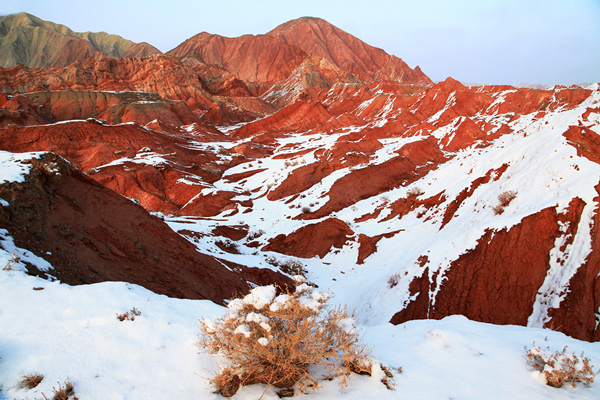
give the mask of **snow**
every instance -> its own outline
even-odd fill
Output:
[[[214,320],[226,313],[226,308],[207,301],[174,299],[155,294],[141,287],[121,282],[109,282],[75,287],[26,275],[22,271],[0,271],[0,399],[39,398],[50,395],[59,382],[71,381],[79,398],[117,399],[182,398],[221,399],[206,381],[218,371],[219,358],[198,350],[199,319]],[[376,364],[373,377],[353,375],[346,386],[339,387],[340,378],[320,382],[322,388],[297,398],[318,399],[446,399],[451,398],[474,399],[597,399],[600,395],[600,385],[554,388],[547,386],[536,371],[526,361],[524,347],[532,347],[534,343],[557,351],[566,346],[577,354],[583,353],[596,366],[600,365],[600,343],[581,342],[551,330],[513,326],[498,326],[470,321],[460,315],[438,320],[416,320],[397,326],[385,324],[369,327],[359,326],[365,344],[371,347],[373,357],[394,372],[395,390],[389,390],[379,381],[384,374]],[[240,400],[256,400],[264,392],[264,400],[278,399],[274,388],[260,384],[244,387],[232,398]],[[17,388],[22,376],[37,372],[46,376],[37,388],[30,390]],[[133,321],[118,321],[116,315],[137,307],[142,313]],[[268,345],[268,338],[260,338],[257,344]],[[243,335],[249,327],[242,325],[238,329]]]
[[[255,309],[259,310],[265,307],[272,302],[275,297],[276,293],[276,288],[272,285],[267,286],[263,286],[252,289],[249,294],[244,297],[242,301],[245,304],[252,305]]]
[[[600,166],[580,156],[562,135],[569,126],[584,126],[600,135],[600,117],[596,113],[583,120],[585,110],[600,103],[597,83],[590,98],[572,110],[552,108],[544,115],[497,115],[497,109],[511,91],[497,93],[493,104],[475,117],[498,128],[506,124],[513,131],[494,140],[486,147],[466,148],[413,183],[400,182],[388,192],[360,200],[332,215],[348,224],[355,234],[347,244],[322,258],[300,259],[249,248],[243,240],[235,242],[240,254],[223,253],[216,245],[212,230],[218,225],[247,225],[261,234],[254,239],[263,245],[271,238],[320,221],[295,219],[306,205],[315,210],[327,202],[329,189],[352,169],[343,167],[295,197],[270,202],[265,193],[285,180],[295,168],[325,160],[341,136],[361,131],[364,126],[353,126],[327,134],[289,134],[277,139],[272,155],[257,161],[245,162],[227,170],[221,179],[205,186],[203,196],[223,189],[238,193],[237,200],[252,200],[253,208],[238,207],[211,218],[163,217],[175,231],[183,228],[200,234],[191,241],[203,252],[215,253],[225,260],[255,267],[278,269],[274,264],[297,261],[308,271],[308,278],[322,289],[302,301],[316,310],[331,292],[333,304],[348,304],[359,325],[343,320],[342,329],[360,329],[375,358],[390,368],[402,368],[403,373],[395,373],[396,391],[391,391],[378,381],[384,372],[374,365],[374,377],[356,376],[340,389],[338,379],[322,382],[322,388],[310,394],[311,399],[345,398],[418,399],[509,399],[600,399],[598,386],[556,389],[546,386],[541,375],[527,364],[523,349],[536,343],[560,351],[565,345],[578,354],[583,350],[597,368],[600,364],[600,344],[579,341],[541,327],[548,321],[548,311],[560,303],[568,291],[568,282],[589,253],[600,171]],[[11,263],[11,270],[0,270],[0,399],[40,398],[42,392],[49,396],[58,382],[73,381],[79,398],[133,399],[160,398],[219,398],[204,380],[216,372],[218,363],[214,357],[198,353],[197,340],[199,320],[210,330],[213,320],[250,304],[258,310],[269,304],[272,311],[287,306],[289,295],[277,295],[274,286],[254,288],[246,298],[230,301],[227,308],[204,301],[170,299],[126,283],[116,282],[73,287],[25,275],[25,261],[51,273],[53,267],[41,258],[15,246],[7,231],[0,229],[0,268]],[[576,196],[585,203],[574,237],[566,234],[568,226],[563,225],[550,253],[550,265],[544,282],[539,289],[527,327],[487,325],[457,315],[438,321],[420,320],[393,327],[386,322],[417,296],[408,290],[410,282],[426,272],[417,260],[427,254],[429,278],[439,289],[451,262],[474,247],[487,229],[510,229],[528,216],[550,207],[562,215]],[[440,195],[440,206],[413,210],[400,218],[386,219],[392,213],[389,204],[406,197],[410,187],[423,189],[422,199]],[[0,182],[22,182],[31,165],[21,162],[37,153],[20,155],[0,151]],[[398,149],[425,136],[379,138],[382,147],[370,156],[369,164],[380,164],[397,156]],[[474,180],[506,165],[506,171],[493,173],[489,181],[476,187],[445,226],[441,226],[445,210]],[[373,236],[390,233],[377,242],[377,252],[368,257],[362,265],[357,264],[359,234]],[[149,148],[140,150],[134,158],[122,158],[102,167],[130,162],[154,165],[171,162]],[[235,399],[277,399],[274,389],[255,384],[240,390]],[[38,371],[46,376],[40,387],[31,391],[16,388],[21,376]],[[463,120],[461,116],[430,132],[440,141],[449,139]],[[391,96],[368,127],[381,126],[393,117],[393,100]],[[252,313],[235,331],[247,336],[254,322],[268,331],[268,321]],[[500,194],[515,190],[517,196],[500,216],[493,213]],[[248,139],[236,142],[191,142],[190,147],[204,150],[233,147]],[[439,124],[441,115],[457,103],[453,92],[442,109],[428,120]],[[136,307],[143,313],[133,321],[119,321],[115,316]],[[227,180],[228,175],[262,170],[237,183]],[[360,114],[368,110],[375,98],[362,102],[352,113]],[[379,207],[383,208],[377,218],[355,221]],[[180,184],[195,185],[201,182],[192,176],[179,179]],[[217,128],[222,132],[229,133],[239,126]],[[392,288],[388,281],[395,275],[400,277]],[[436,290],[430,294],[430,306],[435,304]],[[268,345],[268,338],[260,338],[257,344]],[[1,206],[10,207],[6,200],[0,199]],[[283,157],[294,154],[293,163]]]
[[[37,157],[40,153],[23,153],[17,154],[4,151],[0,151],[0,182],[23,182],[25,174],[28,174],[31,169],[31,165],[22,162]]]

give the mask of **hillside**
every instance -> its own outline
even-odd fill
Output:
[[[145,398],[164,391],[165,377],[181,376],[181,388],[169,388],[171,397],[213,396],[196,375],[217,368],[214,359],[196,354],[197,319],[219,315],[228,299],[260,285],[276,284],[285,291],[298,273],[351,310],[376,358],[392,368],[406,368],[394,378],[400,390],[390,391],[375,377],[359,377],[346,389],[338,389],[339,378],[324,383],[318,398],[439,398],[597,398],[598,386],[553,390],[525,362],[522,347],[545,342],[559,350],[568,345],[589,355],[600,366],[600,152],[600,84],[542,89],[508,86],[467,86],[450,77],[434,84],[423,72],[316,17],[289,21],[265,34],[228,38],[201,32],[167,54],[129,55],[114,37],[72,33],[68,28],[19,13],[0,20],[0,38],[16,37],[12,25],[38,33],[40,48],[62,42],[71,53],[56,58],[75,62],[49,69],[48,57],[17,40],[10,47],[43,63],[38,67],[20,65],[0,69],[0,296],[19,305],[0,307],[0,334],[11,346],[0,346],[0,398],[38,397],[70,373],[84,396]],[[36,367],[45,370],[50,379],[36,392],[20,392],[18,378]],[[242,389],[235,398],[276,398],[274,389],[256,384]],[[141,318],[123,323],[113,316],[134,306],[143,312]],[[92,342],[99,349],[84,364],[80,357]],[[108,364],[106,354],[124,355]],[[69,352],[63,346],[73,336]],[[35,311],[39,318],[22,318]]]
[[[86,58],[97,53],[118,57],[144,57],[162,52],[147,43],[134,43],[117,35],[113,35],[102,32],[97,33],[89,32],[80,33],[74,32],[66,26],[42,20],[26,12],[0,17],[0,67],[8,68],[21,65],[33,68],[52,68],[63,67],[77,61],[82,61]]]

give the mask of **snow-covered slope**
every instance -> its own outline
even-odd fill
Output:
[[[26,275],[16,265],[13,271],[0,270],[0,399],[19,399],[51,397],[54,389],[68,381],[74,384],[77,397],[81,399],[221,399],[206,382],[218,369],[219,358],[198,351],[198,319],[221,317],[226,309],[208,301],[174,299],[155,294],[141,287],[121,282],[110,282],[75,287]],[[596,399],[600,394],[600,385],[554,388],[545,385],[544,378],[527,364],[524,348],[535,344],[561,351],[564,346],[578,354],[584,353],[597,367],[600,363],[600,344],[578,341],[552,330],[514,326],[499,326],[470,321],[461,316],[452,316],[441,320],[418,320],[396,326],[386,323],[362,328],[364,342],[372,347],[373,356],[394,371],[395,390],[389,390],[375,377],[353,375],[346,387],[339,387],[339,378],[322,382],[322,388],[297,398],[324,399],[443,399],[454,398],[477,399]],[[233,398],[242,399],[278,399],[274,389],[261,384],[243,387]],[[18,387],[22,376],[36,373],[44,374],[44,378],[39,387],[29,390]],[[116,316],[134,308],[142,313],[133,320],[119,321]],[[8,251],[0,251],[0,264],[4,265],[13,258]]]
[[[295,261],[303,264],[312,280],[336,293],[339,301],[357,309],[357,316],[367,325],[460,314],[486,322],[558,327],[574,336],[587,339],[598,338],[596,315],[600,303],[591,299],[596,289],[597,203],[600,170],[597,146],[600,129],[600,92],[558,88],[552,91],[519,91],[512,88],[468,88],[449,80],[413,97],[408,116],[404,97],[379,92],[359,95],[367,99],[342,117],[353,113],[365,121],[362,126],[317,127],[258,139],[265,126],[272,131],[273,120],[256,121],[239,129],[257,134],[241,141],[199,144],[201,149],[218,146],[232,150],[257,141],[269,147],[265,155],[227,169],[223,176],[200,194],[199,201],[222,192],[239,194],[231,199],[238,204],[209,219],[166,218],[174,230],[196,230],[198,246],[220,252],[211,233],[219,226],[238,226],[251,233],[236,243],[238,254],[221,254],[232,261],[258,266]],[[567,316],[556,310],[568,303],[579,311]],[[345,93],[331,104],[347,103],[358,95]],[[502,207],[500,196],[512,198]],[[520,109],[522,114],[505,110]]]

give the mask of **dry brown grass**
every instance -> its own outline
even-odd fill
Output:
[[[308,374],[308,365],[319,365],[324,367],[329,377],[342,376],[341,384],[345,384],[347,375],[351,370],[350,366],[361,362],[368,357],[368,350],[362,345],[346,308],[330,308],[326,306],[327,295],[315,291],[313,287],[302,283],[293,294],[282,294],[276,297],[274,286],[256,288],[243,299],[232,300],[229,304],[229,314],[215,321],[203,320],[201,324],[200,345],[205,351],[225,356],[227,363],[211,381],[222,395],[228,395],[239,378],[239,385],[262,383],[279,387],[290,387],[299,382],[300,391],[319,387],[316,379]]]
[[[36,387],[43,381],[44,377],[44,375],[40,373],[31,373],[33,374],[24,375],[21,380],[21,381],[18,385],[19,388],[28,389],[32,389]]]
[[[18,253],[16,251],[12,254],[11,258],[3,268],[3,270],[11,271],[12,270],[20,263],[21,259]]]
[[[568,354],[565,346],[562,351],[557,351],[553,354],[548,348],[544,349],[535,346],[530,349],[525,348],[526,352],[526,356],[533,368],[543,373],[549,386],[559,388],[565,383],[570,383],[574,388],[580,383],[587,385],[593,383],[595,377],[600,371],[594,372],[591,364],[589,358],[583,356],[583,351],[579,357],[574,353]]]
[[[75,400],[79,399],[75,395],[74,384],[67,380],[63,387],[59,381],[58,385],[59,385],[58,389],[54,388],[53,389],[54,396],[53,394],[52,400],[67,400],[71,399]],[[45,400],[50,400],[46,395],[41,393]]]

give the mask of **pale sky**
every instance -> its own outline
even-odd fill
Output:
[[[25,11],[42,19],[65,25],[75,31],[105,31],[138,42],[145,41],[166,52],[192,36],[203,31],[230,37],[246,34],[264,34],[284,22],[303,16],[320,17],[371,45],[402,58],[412,68],[418,65],[434,82],[450,77],[468,83],[509,84],[531,83],[566,84],[600,82],[600,0],[372,0],[368,1],[308,0],[107,0],[101,1],[73,0],[0,0],[0,16]]]

